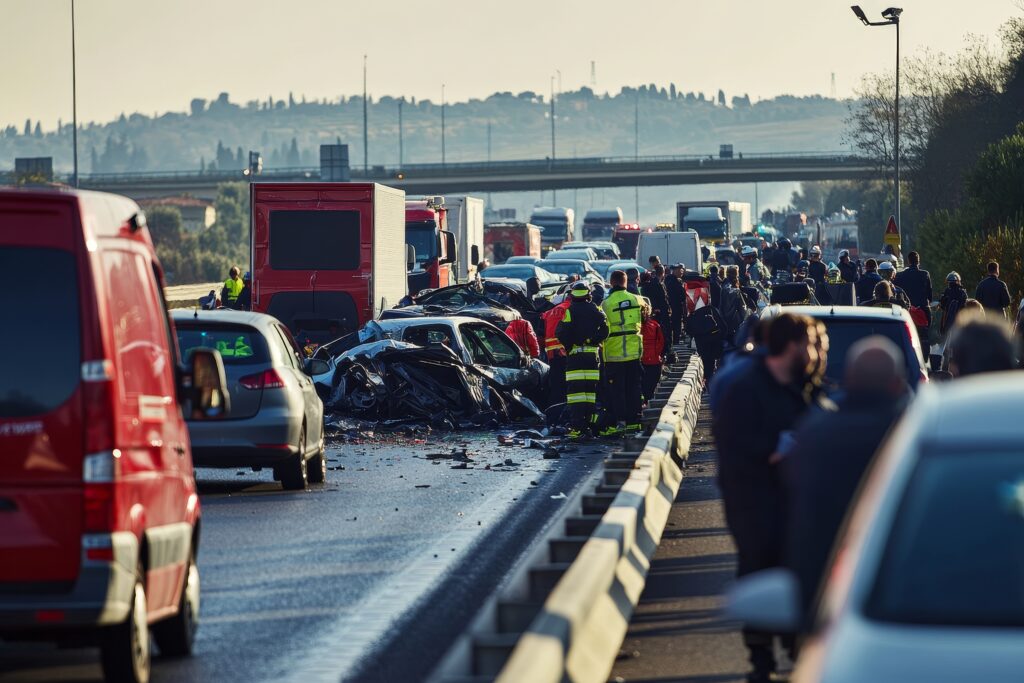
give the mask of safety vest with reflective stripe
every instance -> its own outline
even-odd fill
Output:
[[[241,279],[229,278],[224,283],[224,288],[226,291],[228,302],[233,303],[237,302],[237,300],[243,288],[244,284]]]
[[[642,339],[640,331],[642,322],[640,297],[623,289],[614,289],[602,304],[609,326],[609,335],[604,344],[604,361],[609,362],[619,362],[637,360],[642,356]]]

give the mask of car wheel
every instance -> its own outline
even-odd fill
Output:
[[[191,553],[180,600],[178,613],[173,617],[154,625],[153,630],[154,639],[162,655],[169,656],[187,656],[192,654],[195,637],[199,621],[200,591],[200,576],[194,557]]]
[[[304,424],[300,435],[298,453],[288,462],[279,468],[281,484],[285,490],[303,490],[307,487],[308,479],[307,462],[305,456],[306,430]]]
[[[314,457],[310,459],[307,464],[308,482],[320,484],[325,482],[326,478],[327,464],[326,462],[324,432],[322,427],[318,450]]]
[[[144,572],[141,566],[137,570],[127,617],[124,622],[104,629],[101,638],[101,661],[105,679],[111,682],[148,683],[151,665],[150,642],[147,612],[147,603],[144,582]]]

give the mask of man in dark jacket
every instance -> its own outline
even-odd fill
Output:
[[[908,394],[903,353],[892,341],[880,336],[872,336],[856,342],[847,354],[844,388],[833,409],[811,410],[798,426],[794,438],[794,446],[783,462],[790,502],[786,564],[798,577],[804,614],[809,618],[813,613],[814,602],[836,537],[855,492],[877,449],[906,404]]]
[[[721,310],[722,282],[719,275],[720,271],[718,265],[711,265],[708,271],[709,294],[711,305]]]
[[[640,287],[640,293],[650,301],[652,308],[652,316],[664,330],[671,330],[671,307],[669,303],[668,293],[664,282],[665,272],[664,266],[660,264],[655,265],[648,282]],[[666,335],[664,354],[669,350],[671,340],[670,335]]]
[[[822,262],[822,251],[819,245],[813,245],[809,251],[809,258],[808,271],[807,275],[817,283],[822,283],[826,281],[827,277],[827,268],[826,264]]]
[[[910,251],[907,256],[908,267],[896,275],[894,281],[906,294],[914,307],[919,308],[924,312],[927,324],[918,328],[919,335],[923,343],[927,344],[928,334],[932,319],[930,304],[933,298],[933,289],[929,272],[920,268],[920,255],[915,251]]]
[[[995,313],[1005,319],[1006,315],[1005,309],[1010,303],[1010,297],[1006,283],[999,279],[999,264],[993,260],[987,265],[988,276],[981,281],[976,289],[975,297],[984,307],[988,313]]]
[[[671,323],[670,330],[663,330],[666,341],[670,338],[672,344],[677,344],[681,341],[683,321],[686,313],[686,297],[685,288],[681,280],[684,269],[683,264],[679,263],[672,266],[671,273],[665,279],[665,286],[671,311]]]
[[[839,252],[839,268],[841,275],[843,281],[849,283],[856,283],[859,278],[858,268],[856,263],[852,262],[849,250],[844,249]]]
[[[882,280],[881,276],[877,273],[877,261],[874,259],[867,259],[864,264],[865,272],[856,282],[856,288],[858,303],[862,303],[872,299],[874,291],[875,285]]]
[[[718,479],[725,508],[726,520],[737,547],[739,576],[782,565],[785,546],[784,534],[787,517],[782,477],[777,463],[780,435],[794,426],[807,407],[807,400],[802,392],[804,380],[818,364],[815,340],[816,323],[806,316],[783,313],[768,321],[763,334],[765,352],[739,368],[722,389],[717,404],[721,407],[712,415],[712,428],[718,451]],[[770,634],[745,629],[744,636],[753,669],[747,681],[768,682],[776,666]]]

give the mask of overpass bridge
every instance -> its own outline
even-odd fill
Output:
[[[675,185],[865,179],[877,177],[880,166],[876,160],[846,152],[803,152],[797,153],[748,154],[727,158],[706,155],[573,158],[401,165],[351,169],[351,180],[378,182],[402,189],[411,194],[447,194],[463,192],[508,192],[630,186],[671,186]],[[82,188],[115,192],[135,198],[146,198],[186,193],[203,198],[214,198],[219,183],[249,180],[242,171],[205,172],[166,172],[107,174],[82,174],[79,180]],[[291,182],[320,180],[320,168],[266,169],[256,181],[278,181]]]

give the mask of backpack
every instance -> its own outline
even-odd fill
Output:
[[[719,332],[719,325],[713,314],[710,306],[704,306],[699,308],[686,319],[686,330],[688,334],[697,337],[707,336]]]
[[[915,326],[919,328],[928,327],[928,319],[925,311],[921,308],[911,305],[909,309],[910,315]]]
[[[944,334],[949,331],[955,321],[957,315],[965,302],[965,298],[950,297],[949,303],[943,314],[940,326],[940,332]]]
[[[746,317],[746,308],[741,293],[735,289],[730,287],[728,288],[723,288],[721,295],[721,313],[726,325],[726,331],[729,336],[733,336]]]

